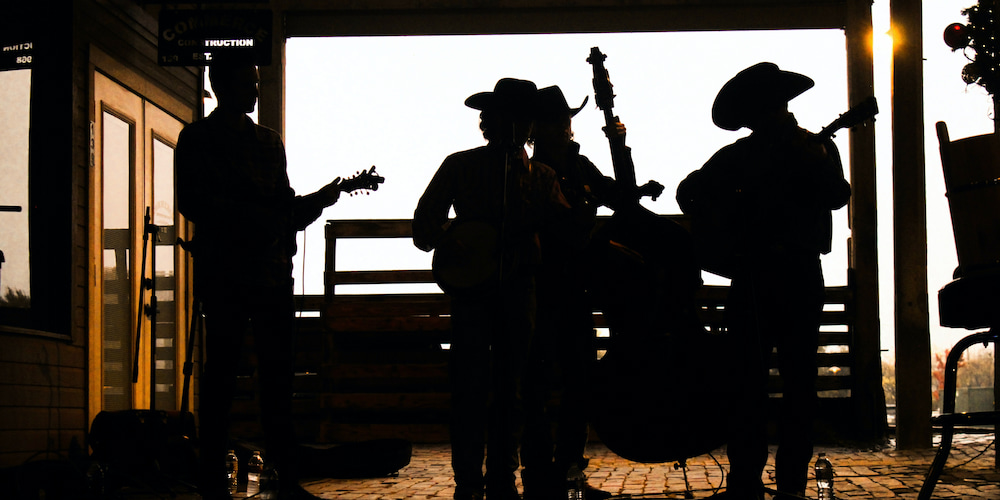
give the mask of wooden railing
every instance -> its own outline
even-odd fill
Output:
[[[338,271],[338,243],[348,239],[411,238],[410,219],[390,220],[330,220],[326,226],[325,296],[322,311],[324,362],[321,369],[322,386],[320,435],[322,441],[340,442],[387,436],[408,438],[416,442],[439,442],[445,440],[449,397],[447,389],[447,345],[450,341],[450,306],[448,297],[441,293],[384,293],[364,294],[342,293],[346,285],[433,284],[431,269]],[[820,376],[817,389],[825,406],[833,407],[832,416],[846,413],[852,385],[853,295],[849,287],[828,287],[822,321],[818,367]],[[697,294],[701,317],[708,328],[717,331],[725,330],[724,307],[728,286],[703,286]],[[608,348],[609,338],[600,329],[607,326],[599,311],[595,311],[598,351]],[[771,376],[771,391],[778,394],[781,389],[779,377]]]

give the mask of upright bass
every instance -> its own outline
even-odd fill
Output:
[[[691,235],[677,222],[660,216],[641,206],[630,149],[621,135],[611,133],[620,121],[613,113],[613,88],[603,63],[607,57],[595,46],[587,60],[593,67],[596,102],[604,112],[615,175],[619,188],[634,195],[618,203],[612,217],[596,231],[589,247],[590,281],[589,288],[597,307],[607,319],[611,332],[611,346],[597,365],[593,398],[599,402],[590,418],[595,431],[609,449],[628,460],[651,463],[678,461],[709,452],[723,444],[724,417],[723,372],[699,360],[718,351],[719,337],[708,333],[699,318],[694,296],[702,283]]]

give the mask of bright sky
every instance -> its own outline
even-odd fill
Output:
[[[597,46],[609,57],[605,63],[616,91],[615,111],[626,126],[639,181],[655,179],[667,187],[664,196],[645,205],[657,213],[680,213],[672,195],[676,186],[689,172],[699,167],[716,149],[740,136],[713,126],[709,110],[720,84],[745,67],[765,59],[806,74],[823,74],[831,64],[844,68],[843,34],[838,31],[800,33],[823,57],[805,60],[786,50],[792,33],[748,32],[737,37],[702,33],[499,36],[292,39],[288,43],[286,141],[293,187],[302,192],[316,189],[332,176],[350,174],[374,164],[387,181],[372,196],[347,198],[325,212],[324,218],[409,218],[432,174],[448,154],[483,144],[476,111],[463,105],[466,96],[493,88],[497,79],[508,76],[533,80],[540,88],[558,83],[574,106],[592,93],[592,66],[585,62],[591,47]],[[846,80],[839,78],[817,78],[817,88],[793,102],[801,124],[817,130],[846,110]],[[574,120],[574,131],[583,151],[608,174],[612,174],[609,145],[601,130],[604,120],[592,97],[587,107]],[[392,266],[368,252],[357,252],[361,261],[344,263],[344,269],[428,267],[431,256],[417,250],[407,241],[392,256],[404,260]],[[322,269],[322,224],[315,224],[307,233],[305,293],[321,293],[323,276],[308,269]],[[843,243],[839,249],[839,274],[830,284],[845,284],[846,257]],[[841,217],[842,239],[846,239],[846,214]],[[734,44],[755,49],[733,53]],[[718,63],[703,68],[705,57]],[[846,134],[840,138],[846,151]],[[351,258],[347,251],[337,259]]]
[[[500,77],[528,78],[541,87],[558,84],[574,107],[588,94],[591,102],[572,122],[582,149],[607,175],[613,175],[608,144],[601,131],[603,116],[593,103],[592,68],[586,61],[591,47],[599,46],[616,92],[615,111],[627,128],[639,182],[654,178],[667,188],[659,201],[643,203],[657,213],[679,213],[673,194],[679,181],[706,161],[719,148],[747,133],[722,131],[711,123],[710,109],[717,91],[735,72],[761,61],[776,62],[780,68],[810,75],[817,85],[789,104],[803,127],[817,131],[847,110],[844,35],[840,30],[804,31],[507,36],[326,38],[289,40],[287,48],[286,142],[292,186],[301,194],[312,192],[336,176],[348,176],[373,165],[388,180],[371,196],[343,197],[300,237],[300,252],[296,262],[297,292],[321,294],[324,254],[323,220],[347,218],[410,218],[419,196],[445,155],[484,144],[478,126],[478,112],[463,105],[466,96],[491,89]],[[967,332],[937,327],[936,291],[949,281],[957,264],[934,127],[938,120],[947,121],[953,139],[992,132],[992,103],[982,87],[966,85],[959,77],[967,59],[944,45],[940,35],[949,23],[967,21],[961,12],[975,1],[939,0],[924,5],[925,104],[929,282],[932,342],[946,348]],[[881,111],[876,122],[878,176],[880,284],[883,349],[893,350],[890,80],[888,0],[874,1],[876,92]],[[412,247],[408,240],[390,247],[382,240],[379,247],[356,247],[339,253],[340,269],[429,268],[430,256]],[[828,285],[846,284],[846,209],[836,212],[834,252],[824,259]],[[847,134],[843,131],[836,139],[844,158],[848,157]]]

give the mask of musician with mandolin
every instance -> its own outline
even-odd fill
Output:
[[[704,166],[684,179],[677,188],[677,202],[685,214],[691,216],[702,268],[732,278],[726,310],[730,344],[726,358],[732,376],[727,453],[732,467],[727,478],[727,490],[719,495],[726,498],[763,499],[762,473],[768,459],[766,413],[769,358],[776,347],[782,387],[778,445],[775,461],[777,490],[788,495],[804,495],[813,447],[812,424],[816,404],[817,354],[819,322],[824,300],[824,283],[820,257],[831,250],[832,212],[846,205],[852,190],[845,178],[839,154],[826,129],[822,136],[799,127],[787,103],[813,86],[813,80],[802,74],[782,70],[767,61],[742,70],[722,87],[712,107],[713,123],[731,132],[747,126],[753,133],[717,151]]]
[[[481,129],[488,144],[449,155],[438,168],[419,200],[413,216],[413,243],[420,249],[434,252],[432,268],[438,284],[451,298],[452,341],[449,355],[452,386],[452,413],[450,431],[456,499],[516,500],[520,498],[515,483],[522,416],[521,383],[534,325],[534,283],[539,261],[543,235],[559,220],[558,214],[569,209],[551,168],[528,159],[524,146],[533,124],[537,87],[530,81],[508,78],[498,80],[492,92],[481,92],[466,98],[465,105],[481,111]],[[449,210],[454,209],[455,219],[449,222]],[[486,476],[482,471],[485,458]]]
[[[229,416],[246,335],[253,333],[258,363],[258,379],[267,462],[281,473],[280,498],[313,498],[297,482],[291,414],[294,350],[292,257],[296,252],[296,233],[321,216],[323,209],[335,203],[343,190],[376,189],[383,180],[370,169],[349,180],[337,178],[311,195],[297,196],[287,177],[285,149],[276,131],[257,125],[247,116],[255,107],[258,95],[259,74],[252,61],[217,55],[209,69],[210,82],[218,100],[218,107],[207,117],[185,127],[180,134],[174,156],[178,209],[195,227],[194,239],[186,245],[194,259],[194,292],[205,314],[205,363],[200,380],[199,404],[201,461],[198,485],[202,499],[230,499],[225,463],[229,442]]]

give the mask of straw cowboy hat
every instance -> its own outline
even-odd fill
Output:
[[[549,86],[539,90],[537,98],[537,115],[540,117],[559,117],[567,114],[572,117],[579,113],[589,100],[589,96],[586,96],[579,107],[575,108],[570,108],[562,91],[558,86]]]
[[[767,105],[778,103],[786,103],[814,86],[814,80],[802,74],[780,70],[776,64],[768,62],[761,62],[741,71],[726,83],[719,92],[714,102],[712,112],[713,122],[722,129],[734,131],[746,126],[749,118],[756,114]]]
[[[473,109],[482,110],[504,108],[518,112],[529,112],[533,110],[537,101],[537,86],[531,81],[509,78],[503,78],[497,82],[492,92],[482,92],[471,95],[465,101],[465,105]]]

